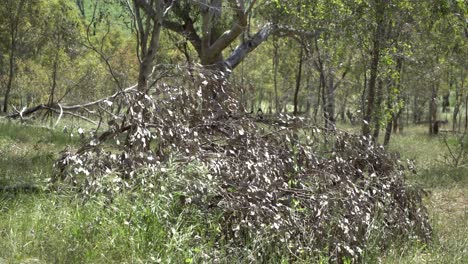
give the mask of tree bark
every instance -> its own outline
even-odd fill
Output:
[[[363,116],[365,112],[366,101],[367,89],[368,84],[367,73],[368,72],[364,71],[364,76],[362,94],[361,92],[360,108],[362,115]]]
[[[305,112],[307,113],[307,116],[310,116],[310,113],[312,101],[312,92],[311,81],[311,77],[310,73],[307,77],[306,85],[307,93],[307,99]]]
[[[390,121],[388,121],[386,126],[384,140],[383,144],[384,146],[388,146],[389,143],[391,138],[392,128],[392,123],[394,122],[393,119],[390,119]]]
[[[418,104],[417,96],[415,94],[413,97],[413,111],[412,115],[413,119],[413,124],[417,124],[418,122],[419,111]]]
[[[372,53],[372,59],[369,83],[367,94],[365,111],[363,121],[362,134],[366,137],[370,137],[371,127],[371,119],[374,112],[375,95],[376,89],[376,82],[378,71],[378,67],[380,56],[380,41],[378,40],[379,36],[375,36]]]
[[[398,109],[398,113],[393,113],[391,118],[387,121],[385,132],[384,140],[383,145],[387,147],[390,141],[392,132],[392,127],[393,129],[394,134],[399,123],[398,122],[399,116],[401,115],[402,109]],[[391,85],[388,88],[387,108],[387,109],[391,111],[393,104],[390,89]],[[398,102],[399,98],[399,96],[398,95],[397,100]]]

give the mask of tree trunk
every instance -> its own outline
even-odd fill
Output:
[[[325,75],[322,69],[320,73],[321,90],[322,104],[322,110],[324,118],[325,126],[327,129],[328,119],[328,112],[326,108],[327,108],[328,104],[327,99],[327,88],[325,76]]]
[[[409,126],[410,115],[409,112],[409,103],[407,106],[407,102],[409,102],[409,96],[406,96],[405,99],[406,116],[406,126]]]
[[[278,92],[278,86],[277,81],[278,69],[279,59],[278,50],[278,46],[276,41],[273,42],[274,48],[273,61],[274,75],[273,75],[275,99],[275,108],[277,115],[280,111],[279,101]]]
[[[381,106],[383,99],[383,82],[381,79],[378,80],[377,93],[375,108],[373,117],[374,129],[373,136],[373,140],[374,142],[378,142],[378,140],[380,132],[380,119],[382,115],[381,114]]]
[[[457,118],[460,110],[460,106],[462,102],[462,97],[460,93],[460,86],[457,85],[456,88],[455,102],[453,114],[452,123],[452,130],[455,134],[456,131],[457,125]]]
[[[9,72],[7,85],[5,93],[4,100],[3,110],[6,114],[8,110],[9,99],[14,80],[15,75],[16,57],[17,39],[19,23],[19,17],[22,12],[23,7],[25,3],[25,0],[20,0],[18,7],[14,14],[11,14],[11,19],[9,27],[10,31],[10,35],[9,66]]]
[[[414,95],[413,100],[413,124],[417,124],[418,118],[418,113],[419,111],[418,106],[418,102],[417,97],[418,96]]]
[[[318,85],[317,87],[317,91],[316,102],[314,108],[313,119],[314,117],[314,122],[317,123],[317,117],[320,106],[320,100],[322,92],[322,81],[320,80]]]
[[[437,87],[435,83],[433,83],[432,87],[431,96],[429,104],[429,135],[433,135],[437,133],[434,128],[435,123],[437,120]]]
[[[371,132],[371,123],[372,117],[374,113],[375,104],[376,82],[377,81],[381,47],[382,37],[384,34],[384,26],[383,28],[385,11],[387,5],[386,1],[376,2],[376,19],[377,25],[373,35],[371,58],[370,76],[368,89],[366,106],[363,120],[362,133],[364,137],[369,137]]]
[[[400,126],[401,120],[400,121],[403,108],[401,109],[399,109],[397,113],[394,113],[391,119],[392,125],[392,129],[393,133],[397,133]]]
[[[147,92],[150,87],[148,87],[148,82],[153,70],[155,58],[159,48],[159,44],[161,29],[163,22],[165,5],[163,0],[158,0],[149,4],[145,2],[134,0],[135,18],[138,31],[139,49],[138,48],[140,62],[139,67],[138,84],[137,89],[141,92]],[[146,23],[144,17],[140,14],[142,9],[146,14],[148,22],[147,20]],[[149,23],[149,19],[153,24]]]
[[[399,116],[401,113],[401,108],[400,110],[399,108],[398,113],[392,115],[394,116],[388,120],[386,126],[385,132],[384,141],[383,145],[386,146],[389,144],[391,137],[392,131],[392,127],[393,129],[394,134],[395,133],[398,126],[398,120]],[[392,105],[393,103],[391,99],[391,87],[389,84],[388,89],[387,109],[391,110],[393,108]]]
[[[307,91],[307,99],[305,112],[307,113],[307,116],[310,116],[310,113],[312,102],[311,102],[313,97],[312,96],[311,78],[311,74],[308,74],[306,83]]]
[[[327,90],[325,95],[326,97],[326,102],[324,102],[325,108],[324,106],[325,127],[326,129],[335,130],[335,92],[334,77],[331,69],[329,69],[328,78],[328,85],[325,86]]]
[[[401,133],[403,131],[403,127],[402,116],[404,110],[406,106],[404,101],[403,104],[404,106],[397,111],[398,112],[394,114],[392,118],[393,133],[397,133],[397,132]]]
[[[380,44],[379,37],[377,33],[375,33],[375,37],[373,43],[372,58],[370,75],[366,101],[366,105],[363,120],[362,133],[365,137],[369,137],[371,132],[371,120],[374,113],[374,109],[376,88],[376,81],[378,72],[378,68],[380,56]]]
[[[450,104],[449,102],[450,92],[447,92],[447,93],[443,95],[442,106],[442,112],[444,113],[448,112],[448,111]],[[452,85],[451,83],[450,86]],[[451,90],[451,87],[450,88]]]
[[[49,96],[48,105],[52,105],[54,102],[54,97],[57,84],[57,80],[58,62],[59,56],[58,51],[55,55],[52,74],[52,82],[51,91]],[[57,47],[57,52],[59,48],[60,47]]]
[[[363,90],[362,88],[361,99],[360,103],[361,102],[360,106],[361,114],[364,115],[365,111],[366,100],[367,88],[367,82],[368,84],[367,77],[367,73],[368,72],[364,71]]]
[[[11,46],[10,49],[9,68],[9,72],[7,85],[5,93],[4,98],[3,112],[6,113],[8,112],[8,108],[10,93],[12,88],[13,80],[14,82],[15,70],[15,56],[16,42],[15,38],[16,38],[15,34],[12,34]]]
[[[384,141],[383,144],[384,146],[388,146],[389,143],[391,138],[392,130],[392,123],[394,122],[391,118],[387,123],[385,131]]]
[[[393,128],[393,133],[396,133],[398,126],[399,121],[402,111],[403,108],[400,108],[397,113],[394,113],[392,117],[387,122],[385,132],[384,141],[383,145],[386,146],[389,144],[391,138],[392,130]],[[392,107],[393,104],[391,94],[391,87],[389,84],[388,90],[387,109],[390,110],[394,107]],[[397,98],[398,101],[400,97],[400,93]],[[399,86],[398,84],[397,87]]]
[[[138,80],[138,91],[145,92],[149,89],[148,84],[149,78],[152,72],[156,55],[159,45],[159,38],[161,30],[161,27],[155,25],[152,32],[151,36],[151,40],[146,55],[145,53],[142,60],[140,63],[139,73]],[[154,23],[157,24],[157,22]]]
[[[462,68],[461,73],[461,85],[456,85],[456,97],[453,115],[453,132],[455,132],[457,127],[457,117],[460,111],[460,108],[463,102],[464,79],[464,71]],[[460,127],[459,125],[458,131],[460,131]],[[458,122],[459,123],[461,123],[462,122]]]
[[[464,131],[467,132],[468,130],[468,94],[466,94],[465,99],[465,124]]]
[[[378,65],[380,54],[378,45],[378,41],[375,41],[373,51],[371,69],[368,89],[367,94],[366,106],[363,121],[364,123],[362,129],[362,133],[365,137],[369,137],[371,130],[370,124],[372,116],[374,112],[375,93],[376,87],[376,81],[378,70]]]
[[[388,92],[387,103],[387,110],[392,111],[392,116],[387,122],[385,133],[384,141],[383,145],[386,146],[389,144],[391,136],[392,130],[393,127],[393,133],[396,133],[399,125],[400,119],[403,109],[403,107],[399,107],[396,113],[394,113],[392,97],[392,88],[391,90],[392,85],[388,85],[387,94]],[[396,100],[397,104],[399,105],[401,98],[401,79],[403,64],[402,58],[397,58],[396,70],[398,73],[398,77],[395,81],[397,92],[398,94]]]
[[[343,123],[346,123],[346,116],[347,100],[348,94],[346,93],[345,92],[344,101],[340,109],[340,118]]]
[[[296,80],[296,84],[294,96],[294,108],[293,113],[295,116],[298,115],[298,99],[300,88],[302,73],[303,55],[303,50],[302,47],[299,55],[298,70]]]

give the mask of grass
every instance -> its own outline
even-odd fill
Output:
[[[446,154],[447,150],[442,140],[442,136],[428,137],[425,126],[415,126],[400,135],[394,136],[390,145],[390,151],[398,151],[403,159],[414,159],[418,173],[408,176],[408,181],[425,189],[427,193],[426,201],[434,233],[433,240],[430,245],[403,245],[388,252],[385,259],[385,263],[468,263],[468,216],[468,164],[455,168],[443,162],[442,156]],[[454,136],[449,136],[450,142],[455,143]]]
[[[0,203],[0,227],[2,240],[0,242],[0,263],[21,263],[34,260],[35,263],[110,263],[121,262],[144,263],[160,261],[162,263],[180,263],[199,258],[202,251],[203,243],[196,244],[191,240],[197,226],[184,224],[185,218],[196,219],[196,212],[190,211],[180,213],[177,217],[152,212],[149,206],[135,206],[126,199],[129,197],[120,197],[110,206],[102,201],[92,201],[84,204],[71,197],[48,194],[28,195],[22,194],[15,197],[3,198]],[[159,208],[161,212],[168,212],[167,208]],[[147,203],[152,204],[163,204],[155,201]]]
[[[214,241],[209,237],[217,232],[216,219],[204,219],[195,208],[188,207],[181,212],[177,195],[159,193],[149,196],[141,194],[130,194],[117,197],[110,205],[105,198],[91,200],[85,203],[71,195],[61,195],[53,193],[0,193],[0,263],[193,263],[213,262],[210,254]],[[413,243],[402,243],[388,250],[383,256],[376,251],[364,258],[363,263],[374,263],[378,261],[385,263],[468,263],[468,167],[452,168],[440,161],[446,150],[440,138],[425,136],[425,127],[412,127],[401,135],[393,135],[390,151],[398,151],[403,159],[414,159],[418,169],[416,174],[408,175],[408,181],[426,189],[428,194],[426,200],[434,230],[433,242],[428,245]],[[52,171],[52,165],[59,152],[66,146],[78,144],[79,139],[71,137],[61,131],[31,126],[26,127],[13,123],[0,123],[0,186],[22,183],[44,184]],[[231,263],[235,260],[227,254],[216,261],[222,263]]]
[[[37,183],[44,180],[50,176],[52,167],[50,166],[55,158],[57,153],[69,144],[74,144],[77,140],[64,133],[37,126],[21,126],[13,122],[0,122],[0,185],[8,185],[26,183]]]

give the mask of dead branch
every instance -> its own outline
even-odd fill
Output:
[[[61,115],[65,114],[80,118],[97,126],[97,122],[91,119],[74,112],[82,110],[86,111],[91,114],[96,114],[96,112],[89,109],[90,107],[98,106],[103,103],[111,102],[119,95],[133,91],[136,91],[136,85],[132,86],[117,92],[109,96],[90,102],[81,104],[69,105],[65,105],[56,103],[50,104],[41,104],[19,111],[16,108],[14,112],[12,112],[5,117],[11,119],[15,119],[19,118],[22,119],[35,113],[42,110],[46,110],[51,111],[57,114]]]

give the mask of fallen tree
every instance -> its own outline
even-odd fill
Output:
[[[73,190],[85,196],[105,195],[111,204],[114,196],[123,192],[150,196],[156,193],[165,193],[180,207],[195,207],[208,217],[217,215],[220,228],[198,235],[216,238],[217,243],[214,252],[205,252],[207,260],[214,259],[223,252],[242,258],[268,262],[281,255],[293,260],[304,259],[316,260],[325,250],[332,261],[341,262],[347,259],[358,260],[371,241],[383,249],[402,238],[430,241],[431,231],[426,211],[421,200],[422,191],[407,185],[404,180],[405,167],[394,156],[362,137],[339,131],[333,132],[311,125],[307,120],[285,115],[277,116],[275,121],[266,122],[231,108],[223,108],[224,114],[204,116],[202,107],[204,98],[199,90],[184,88],[185,83],[160,84],[152,94],[133,92],[125,93],[127,108],[121,116],[110,116],[109,129],[100,135],[92,137],[79,149],[63,151],[55,165],[56,173],[51,182],[50,188],[58,191]],[[199,167],[203,173],[195,173],[188,168]],[[204,80],[189,81],[203,85]]]

